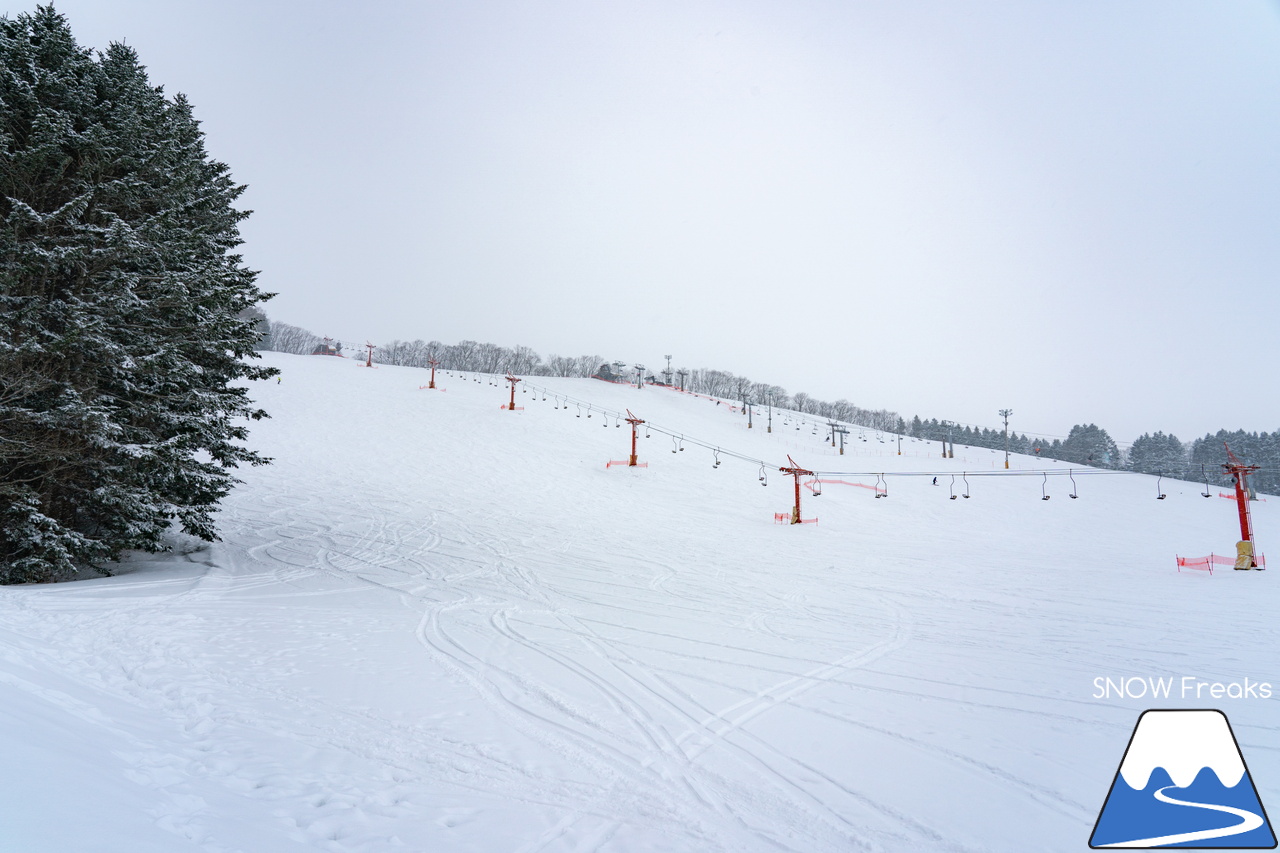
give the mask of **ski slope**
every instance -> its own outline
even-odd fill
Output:
[[[223,541],[210,546],[180,538],[176,553],[135,557],[114,577],[50,586],[0,587],[0,851],[494,851],[544,853],[600,851],[1080,851],[1086,844],[1139,712],[1150,707],[1219,707],[1229,716],[1263,802],[1280,810],[1280,729],[1273,699],[1095,698],[1094,678],[1193,676],[1208,682],[1270,681],[1278,690],[1275,572],[1177,572],[1174,557],[1231,553],[1238,534],[1234,502],[1199,496],[1204,485],[1165,480],[1160,502],[1153,476],[1077,473],[1075,501],[1067,477],[969,477],[970,499],[950,500],[950,472],[1002,472],[1003,453],[961,447],[945,461],[934,444],[852,435],[841,457],[812,428],[755,411],[753,429],[726,405],[664,389],[532,376],[518,387],[516,413],[500,409],[510,392],[485,378],[440,374],[434,391],[421,370],[267,353],[283,382],[255,385],[252,395],[273,417],[252,427],[252,443],[276,462],[247,471],[219,515]],[[792,505],[794,480],[776,471],[790,456],[800,465],[871,487],[886,472],[889,495],[838,483],[802,500],[807,526],[772,523]],[[598,410],[626,410],[687,438],[684,451],[664,432],[639,437],[640,469],[605,465],[628,456],[631,433]],[[1253,504],[1262,551],[1280,531],[1280,501]],[[1015,470],[1066,467],[1014,456]],[[770,460],[764,488],[756,465],[727,454]],[[942,472],[937,485],[899,472]],[[560,407],[564,394],[597,408]]]

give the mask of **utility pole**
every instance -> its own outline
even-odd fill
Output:
[[[1004,420],[1005,463],[1004,464],[1005,469],[1009,469],[1009,450],[1008,427],[1008,418],[1012,413],[1012,409],[1002,409],[997,412]]]

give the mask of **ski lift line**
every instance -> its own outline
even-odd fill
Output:
[[[797,421],[801,421],[813,428],[819,426],[826,427],[832,419],[824,418],[816,418],[804,413],[799,413],[794,410],[783,410],[788,412],[790,419]],[[896,435],[898,434],[851,422],[837,421],[838,425],[855,427],[864,430],[869,430],[887,435]],[[705,399],[717,401],[722,405],[731,406],[738,406],[734,401],[725,399],[706,396]],[[587,401],[561,394],[556,394],[564,399],[584,405],[596,405]],[[544,393],[552,393],[544,386],[530,385],[529,387]],[[903,438],[911,438],[904,434]]]
[[[775,468],[779,467],[762,459],[726,449],[722,446],[690,437],[687,433],[666,428],[648,421],[645,426],[652,432],[666,435],[682,446],[687,444],[717,453],[722,457],[732,458],[752,465]],[[1081,475],[1117,475],[1135,473],[1128,471],[1086,468],[1082,469],[1018,469],[983,472],[968,471],[966,475],[974,477],[1069,476],[1073,473]],[[823,471],[815,471],[817,477],[850,477],[877,476],[886,480],[890,477],[919,477],[950,476],[954,471],[917,471],[895,472],[869,471]],[[562,407],[571,401],[577,406],[584,406],[611,417],[622,417],[622,413],[600,407],[596,404],[567,395],[555,395],[562,400]],[[817,424],[808,418],[792,412],[791,418]],[[536,390],[545,391],[541,386],[530,385]]]
[[[1021,469],[1023,470],[969,471],[962,472],[965,477],[1022,477],[1045,476],[1123,475],[1135,473],[1126,471],[1065,469]],[[919,477],[952,476],[955,471],[905,471],[895,472],[869,471],[823,471],[816,472],[821,477],[850,476],[854,477],[875,476],[881,475],[887,477]]]
[[[647,421],[646,426],[650,432],[667,435],[680,445],[688,444],[718,453],[720,457],[733,458],[753,465],[775,467],[765,460],[723,448],[722,446],[690,437],[686,433],[665,428]],[[623,413],[598,406],[597,404],[566,395],[553,395],[561,400],[561,406],[565,408],[570,401],[577,407],[587,407],[588,412],[595,411],[607,417],[622,418]],[[538,392],[548,391],[541,386],[532,385],[528,386]]]

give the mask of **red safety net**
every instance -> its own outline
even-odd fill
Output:
[[[1179,572],[1184,568],[1192,570],[1207,571],[1211,574],[1215,565],[1220,566],[1234,567],[1237,558],[1230,556],[1211,554],[1209,556],[1200,558],[1176,558]],[[1255,556],[1259,567],[1265,568],[1265,556],[1261,554]]]

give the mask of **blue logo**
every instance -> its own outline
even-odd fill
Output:
[[[1174,847],[1205,849],[1275,849],[1277,841],[1225,714],[1216,710],[1146,710],[1139,718],[1088,844],[1092,848],[1148,849]]]

